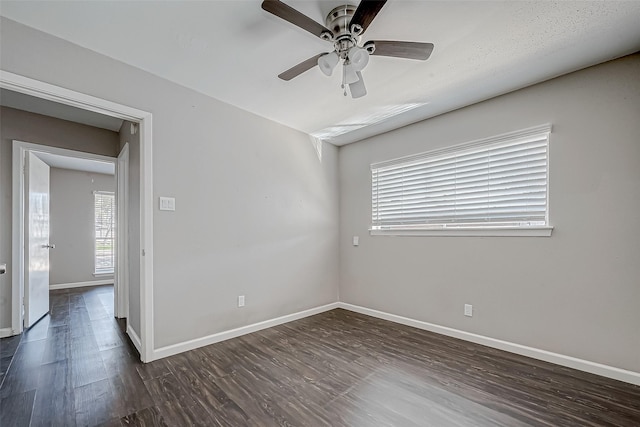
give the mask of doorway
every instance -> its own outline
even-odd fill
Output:
[[[150,113],[112,102],[4,71],[0,70],[0,88],[22,93],[52,102],[122,119],[135,123],[139,132],[140,148],[139,158],[140,210],[139,227],[140,244],[139,263],[139,306],[129,306],[130,311],[136,310],[140,320],[138,330],[127,328],[127,332],[139,351],[143,362],[147,362],[153,360],[153,235],[152,158],[151,154],[152,140],[151,136],[152,124],[152,117]],[[21,236],[24,237],[23,230],[13,226],[12,243],[11,287],[12,291],[11,316],[11,327],[14,334],[21,333],[23,329],[22,316],[22,302],[24,286],[24,255],[20,245]],[[20,189],[14,187],[14,206],[19,206]],[[13,224],[19,224],[19,210],[14,209]],[[20,163],[18,157],[12,164]]]
[[[22,267],[17,272],[22,273],[23,301],[24,306],[23,327],[27,330],[49,312],[49,290],[92,286],[109,283],[114,285],[115,301],[112,305],[115,309],[115,317],[122,318],[128,313],[128,299],[119,296],[128,294],[128,277],[118,273],[118,265],[128,265],[127,258],[122,257],[116,263],[117,247],[126,247],[128,236],[127,216],[116,217],[116,202],[123,212],[128,211],[128,200],[126,192],[116,192],[116,161],[119,168],[128,169],[128,158],[119,159],[89,153],[18,141],[13,141],[14,230],[21,230],[17,247],[24,247]],[[50,260],[52,256],[58,260],[55,275],[50,270]],[[115,229],[121,229],[118,240],[115,234]]]

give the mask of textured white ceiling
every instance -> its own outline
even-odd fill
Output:
[[[362,39],[388,39],[431,42],[436,46],[430,59],[424,62],[373,56],[363,74],[369,95],[355,100],[342,95],[339,72],[328,78],[315,68],[288,82],[277,79],[279,73],[318,53],[331,50],[331,45],[263,11],[258,0],[210,1],[150,1],[16,2],[2,0],[0,13],[9,18],[127,63],[251,112],[339,145],[358,140],[560,75],[640,50],[640,1],[415,1],[389,0]],[[284,1],[322,24],[327,12],[344,1]]]

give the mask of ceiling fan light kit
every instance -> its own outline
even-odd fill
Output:
[[[358,74],[356,73],[356,69],[354,68],[352,64],[348,63],[349,62],[347,60],[343,66],[343,85],[346,84],[350,84],[354,83],[359,80]]]
[[[368,65],[370,55],[374,55],[423,60],[427,60],[433,49],[433,44],[429,43],[394,41],[378,41],[372,40],[360,45],[361,37],[385,4],[387,0],[362,0],[358,6],[348,4],[334,8],[328,15],[325,21],[326,27],[278,0],[264,0],[261,6],[264,10],[305,30],[326,41],[333,43],[334,51],[319,54],[302,62],[277,76],[288,81],[317,65],[325,76],[331,76],[338,63],[342,60],[342,87],[346,96],[346,85],[354,98],[359,98],[367,94],[361,72]]]
[[[331,76],[335,67],[339,63],[340,58],[335,51],[328,54],[326,54],[318,58],[318,65],[321,71],[327,76]]]
[[[369,61],[369,54],[367,50],[363,48],[357,46],[353,46],[349,51],[348,57],[350,62],[356,71],[361,71],[365,68]]]
[[[363,97],[367,93],[365,85],[361,75],[360,71],[357,71],[356,74],[358,78],[358,80],[353,83],[349,84],[349,88],[352,96],[354,98],[358,98]]]

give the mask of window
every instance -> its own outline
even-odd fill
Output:
[[[94,192],[95,222],[95,274],[111,274],[114,272],[115,258],[115,198],[113,192]]]
[[[372,165],[372,234],[443,235],[550,235],[551,229],[548,222],[548,144],[551,127],[547,125],[469,143],[454,147]]]

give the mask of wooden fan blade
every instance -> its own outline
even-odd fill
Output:
[[[322,56],[328,53],[321,53],[304,61],[298,64],[277,76],[283,80],[288,81],[301,74],[318,65],[318,59]]]
[[[278,0],[264,0],[261,7],[266,11],[303,29],[319,37],[325,32],[332,34],[330,30],[312,19],[293,8]]]
[[[365,43],[365,47],[369,44],[375,44],[375,49],[372,54],[373,55],[394,57],[421,60],[427,60],[430,56],[435,46],[431,43],[412,42],[398,41],[380,41],[376,40]]]
[[[374,19],[385,4],[387,0],[361,0],[350,22],[350,26],[353,25],[358,25],[362,27],[362,32],[363,34]]]

